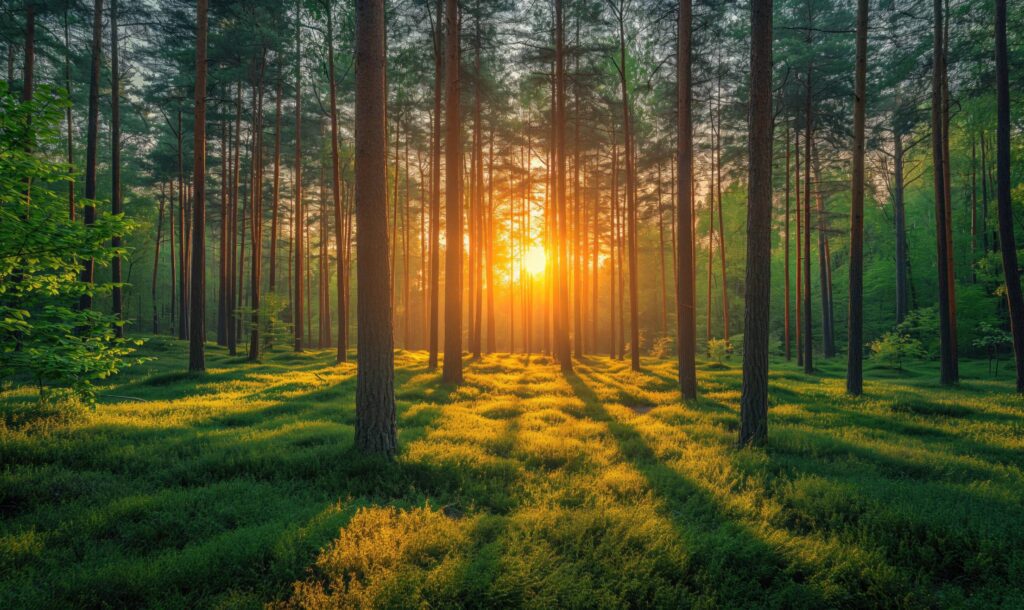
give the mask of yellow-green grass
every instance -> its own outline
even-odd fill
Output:
[[[206,377],[186,375],[185,344],[155,337],[144,351],[155,358],[104,387],[95,411],[35,407],[30,389],[7,389],[0,403],[0,607],[258,607],[264,604],[306,607],[1024,607],[1024,401],[1012,395],[1008,378],[990,379],[984,363],[964,363],[965,382],[955,390],[937,386],[934,364],[919,364],[902,373],[870,368],[864,399],[844,397],[840,362],[826,362],[820,375],[808,376],[781,361],[773,362],[769,447],[735,450],[740,373],[736,366],[701,366],[701,400],[689,406],[679,403],[672,361],[644,360],[644,373],[630,372],[628,363],[596,356],[577,363],[576,374],[565,376],[544,356],[494,355],[467,361],[465,386],[443,386],[421,352],[398,352],[397,369],[401,454],[391,463],[353,453],[354,364],[334,365],[332,350],[274,354],[256,365],[211,346]]]

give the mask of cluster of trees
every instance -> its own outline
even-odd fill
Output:
[[[74,162],[84,157],[85,202],[108,199],[111,215],[130,217],[140,229],[112,234],[109,300],[82,295],[79,311],[100,308],[114,316],[113,328],[172,332],[191,341],[190,369],[201,371],[207,337],[256,362],[288,327],[293,349],[336,346],[338,362],[347,360],[354,328],[360,369],[357,441],[368,451],[394,452],[393,348],[426,349],[446,382],[461,382],[463,352],[548,352],[570,373],[574,357],[603,352],[640,367],[640,353],[675,351],[683,398],[697,397],[695,361],[698,346],[743,346],[742,443],[762,441],[766,433],[768,356],[773,351],[814,371],[814,358],[847,352],[849,393],[861,393],[863,350],[911,316],[936,316],[943,383],[956,383],[959,353],[971,350],[980,328],[1012,328],[1020,389],[1024,390],[1024,342],[1012,188],[1022,155],[1012,155],[1011,123],[1024,115],[1009,99],[1011,69],[1024,59],[1007,38],[1024,30],[1024,10],[1008,14],[1005,0],[858,2],[787,0],[742,4],[664,0],[557,0],[519,4],[504,0],[422,0],[386,6],[380,1],[219,2],[170,0],[122,5],[116,0],[22,0],[8,5],[0,37],[6,49],[8,83],[46,81],[68,91],[63,148],[52,142],[32,154]],[[69,219],[94,227],[97,207],[76,199],[74,181],[64,181]],[[95,286],[97,270],[89,258],[79,282]]]

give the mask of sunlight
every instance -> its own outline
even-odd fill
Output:
[[[543,248],[539,246],[532,246],[525,254],[522,261],[525,269],[529,274],[534,276],[543,274],[546,266],[546,254]]]

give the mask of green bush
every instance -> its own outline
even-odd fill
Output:
[[[114,316],[95,309],[81,309],[80,298],[108,293],[113,284],[81,281],[80,274],[86,261],[91,260],[100,268],[125,250],[111,247],[111,237],[126,234],[132,226],[121,217],[98,212],[95,224],[88,227],[69,218],[67,197],[53,188],[72,181],[72,167],[48,160],[48,155],[60,150],[59,124],[67,101],[58,89],[40,86],[33,100],[25,102],[10,93],[5,83],[0,83],[0,376],[30,381],[42,390],[48,386],[71,388],[89,402],[93,398],[92,383],[116,373],[139,342],[118,339],[115,331],[120,322]],[[97,206],[97,201],[78,199],[81,206]]]
[[[872,360],[882,365],[902,370],[904,360],[923,356],[925,353],[919,341],[898,331],[887,333],[878,339],[870,343],[871,355]]]

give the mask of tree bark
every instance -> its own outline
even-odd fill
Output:
[[[446,164],[445,178],[446,182],[445,196],[446,200],[445,329],[444,356],[442,379],[447,383],[462,384],[462,267],[463,263],[462,174],[462,150],[460,108],[460,22],[458,0],[445,0],[446,42],[445,80]]]
[[[87,130],[85,180],[85,197],[90,203],[83,208],[84,224],[89,227],[95,223],[96,215],[95,207],[91,202],[96,195],[97,143],[98,136],[99,92],[102,34],[102,0],[95,0],[93,18],[89,100]],[[95,264],[94,259],[90,258],[85,260],[81,276],[81,282],[91,285],[94,281]],[[92,308],[93,298],[90,291],[81,296],[79,306],[83,310]]]
[[[942,0],[933,0],[934,22],[933,51],[932,98],[931,118],[933,173],[936,222],[936,237],[939,293],[938,300],[940,335],[940,380],[943,385],[951,385],[957,382],[953,329],[952,322],[953,309],[950,300],[950,283],[948,244],[946,237],[948,220],[945,209],[946,189],[943,146],[942,113],[943,98],[942,94],[944,69]]]
[[[348,305],[345,290],[345,272],[347,260],[345,254],[341,197],[341,188],[338,121],[337,90],[334,57],[334,36],[332,3],[329,2],[327,8],[327,31],[328,63],[330,98],[331,144],[332,162],[332,200],[334,208],[336,256],[338,327],[336,362],[347,362],[348,341],[347,316]],[[277,198],[277,166],[275,160],[275,211]]]
[[[356,219],[359,236],[357,243],[357,278],[359,289],[358,309],[356,415],[355,435],[357,448],[360,452],[393,456],[397,451],[396,411],[394,389],[393,326],[391,307],[388,257],[385,99],[386,95],[385,74],[386,66],[384,0],[356,0],[355,177]]]
[[[296,56],[295,62],[296,101],[295,119],[296,125],[294,171],[294,244],[294,301],[293,305],[294,351],[299,352],[303,351],[303,342],[304,324],[303,320],[304,298],[303,276],[304,272],[304,209],[302,199],[302,155],[301,138],[302,116],[301,67],[301,53],[302,9],[300,0],[296,0],[296,38],[295,42]]]
[[[858,0],[857,5],[855,86],[854,95],[854,129],[851,213],[851,229],[849,281],[848,346],[847,392],[855,397],[863,393],[863,247],[864,202],[865,110],[868,19],[868,0]]]
[[[111,39],[111,213],[117,215],[123,212],[121,193],[121,163],[120,158],[121,146],[120,102],[119,36],[118,31],[118,0],[111,0],[110,13]],[[118,323],[115,327],[115,333],[118,338],[124,337],[124,308],[122,283],[122,258],[116,253],[111,262],[112,280],[112,312]],[[112,239],[112,247],[116,249],[122,247],[122,236],[116,234]],[[25,80],[30,88],[31,79]]]
[[[1016,392],[1024,395],[1024,298],[1022,294],[1013,224],[1013,214],[1011,196],[1011,157],[1009,75],[1007,41],[1007,0],[995,0],[995,23],[997,114],[997,138],[996,149],[997,181],[996,185],[998,210],[1000,245],[1001,250],[1016,367]]]
[[[438,366],[439,336],[440,237],[441,137],[443,43],[442,16],[442,0],[436,0],[436,16],[433,33],[434,67],[434,95],[433,102],[431,156],[430,235],[430,270],[429,309],[428,369],[434,371]]]
[[[677,140],[678,183],[676,191],[678,199],[675,203],[678,210],[677,219],[678,251],[675,255],[678,261],[676,289],[676,301],[678,349],[678,373],[681,393],[684,400],[696,399],[697,389],[695,366],[696,326],[693,227],[693,203],[692,182],[693,175],[692,78],[692,0],[679,0],[677,69],[678,97]],[[664,286],[664,263],[662,262],[662,281]]]
[[[206,131],[205,127],[206,115],[207,0],[197,0],[196,78],[194,108],[194,148],[193,169],[194,199],[192,207],[191,286],[189,372],[205,372],[205,219]]]
[[[747,259],[744,324],[743,383],[741,396],[739,442],[740,446],[764,444],[767,438],[769,306],[771,280],[772,145],[772,0],[752,0],[751,33],[751,74],[749,124],[749,152],[747,238]]]

